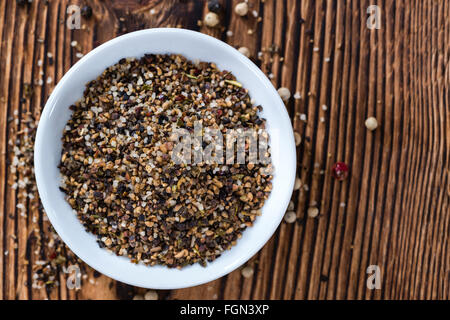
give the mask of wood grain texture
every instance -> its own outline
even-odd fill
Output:
[[[449,180],[450,158],[450,0],[249,0],[250,14],[241,18],[232,11],[239,0],[222,0],[221,28],[211,29],[199,23],[208,10],[206,1],[183,0],[34,0],[30,6],[18,6],[15,1],[0,0],[0,299],[128,299],[146,290],[122,284],[88,269],[88,276],[80,291],[69,290],[63,285],[51,291],[31,288],[33,263],[46,255],[45,249],[38,253],[29,238],[34,229],[45,231],[47,224],[36,200],[24,199],[10,185],[19,178],[8,169],[12,159],[12,147],[8,142],[16,139],[23,128],[22,120],[28,112],[38,117],[55,84],[78,59],[76,52],[86,53],[117,35],[145,28],[164,27],[182,27],[203,32],[225,41],[235,47],[248,46],[253,59],[270,78],[276,88],[283,86],[298,94],[301,99],[291,99],[286,105],[295,130],[301,134],[303,142],[298,149],[298,174],[304,185],[292,195],[299,221],[294,224],[282,224],[266,246],[247,263],[255,268],[254,277],[245,279],[239,269],[222,278],[199,287],[159,292],[160,299],[450,299],[450,189]],[[83,18],[80,31],[66,28],[67,6],[90,4],[95,15],[89,19]],[[381,290],[367,290],[367,268],[370,264],[381,267]],[[339,160],[350,165],[350,177],[344,182],[335,181],[330,174],[330,167]],[[367,29],[367,9],[372,3],[381,7],[381,29]],[[363,124],[368,116],[376,116],[381,126],[371,133]],[[36,79],[43,79],[43,86],[35,85],[31,97],[24,99],[25,84],[34,83]],[[308,218],[306,212],[311,205],[321,209],[318,219]],[[17,208],[19,202],[27,207],[27,217],[19,216]],[[48,60],[47,53],[52,53],[53,63]],[[62,274],[58,277],[63,284],[66,276]],[[77,47],[70,46],[75,39]]]

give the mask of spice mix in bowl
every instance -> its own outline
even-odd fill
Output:
[[[36,136],[34,159],[37,186],[46,214],[59,236],[79,258],[98,271],[116,280],[137,286],[155,289],[174,289],[198,285],[218,278],[236,269],[257,253],[273,234],[284,216],[294,185],[296,165],[296,151],[291,122],[280,96],[262,71],[237,50],[214,38],[197,32],[180,29],[159,28],[138,31],[112,39],[83,56],[56,85],[43,110]]]
[[[64,130],[60,169],[62,176],[61,189],[86,230],[95,235],[99,246],[131,260],[149,265],[159,264],[178,268],[199,262],[202,266],[214,260],[234,245],[247,227],[251,227],[261,210],[272,189],[271,167],[264,120],[259,115],[261,107],[253,104],[248,92],[235,78],[231,72],[219,70],[214,63],[200,62],[193,63],[181,55],[164,55],[146,54],[141,58],[124,58],[104,71],[98,78],[88,83],[82,99],[70,107],[73,113]],[[258,159],[258,150],[264,160]]]

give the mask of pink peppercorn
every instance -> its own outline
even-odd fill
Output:
[[[332,168],[332,174],[334,178],[340,181],[341,181],[345,180],[348,176],[349,172],[349,168],[348,168],[347,164],[346,164],[342,162],[338,162],[334,164]]]

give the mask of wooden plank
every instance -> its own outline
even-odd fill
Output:
[[[16,7],[15,3],[10,2],[7,8],[7,14],[14,17],[8,26],[6,31],[9,37],[8,46],[8,60],[6,70],[7,74],[4,80],[8,90],[7,99],[6,110],[9,116],[15,114],[19,115],[18,100],[18,86],[20,86],[21,78],[20,67],[22,54],[17,50],[18,42],[23,39],[23,36],[14,37],[14,32],[16,27]],[[16,224],[18,219],[24,219],[17,214],[16,205],[17,201],[16,196],[16,192],[8,185],[6,189],[5,211],[13,214],[15,218],[6,218],[4,237],[4,246],[5,262],[4,277],[5,281],[4,286],[4,294],[6,298],[11,297],[15,297],[16,251],[14,247],[14,241],[11,235],[16,234]],[[20,121],[11,121],[7,127],[7,133],[8,139],[15,141],[17,132],[19,131]],[[4,181],[12,181],[14,175],[7,168]],[[6,156],[7,162],[11,163],[13,157],[11,153],[7,152]],[[19,54],[18,59],[12,58]],[[19,18],[17,22],[20,26]]]
[[[3,34],[5,27],[6,16],[7,12],[6,7],[6,2],[0,2],[0,13],[2,17],[0,21],[0,28],[2,39],[0,57],[2,63],[0,66],[0,85],[0,103],[1,107],[0,126],[0,141],[2,142],[0,145],[1,150],[0,165],[0,174],[2,178],[2,183],[0,183],[0,199],[5,199],[6,195],[6,183],[4,180],[7,168],[6,158],[7,142],[6,132],[7,128],[7,98],[8,100],[7,91],[7,70],[9,72],[7,63],[8,57],[5,52],[7,49],[7,42],[3,40]],[[2,290],[0,292],[0,299],[4,299],[4,293],[5,283],[3,275],[5,274],[5,267],[4,267],[6,260],[4,254],[6,249],[4,243],[4,236],[3,236],[6,225],[6,219],[7,215],[5,212],[4,200],[2,200],[0,225],[2,232],[2,237],[0,247],[0,272],[2,276],[0,278],[0,285]]]

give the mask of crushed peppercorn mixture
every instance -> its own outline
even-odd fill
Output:
[[[147,54],[141,58],[125,58],[107,69],[97,79],[87,83],[83,98],[71,107],[73,113],[63,133],[63,147],[60,166],[62,177],[61,189],[85,228],[96,236],[98,244],[120,256],[125,256],[135,263],[142,262],[148,265],[160,264],[178,268],[198,262],[205,265],[219,257],[223,251],[231,248],[247,227],[252,226],[272,188],[271,164],[175,164],[172,160],[173,140],[171,136],[174,124],[193,133],[195,121],[201,121],[204,127],[220,129],[224,134],[227,129],[240,128],[265,130],[265,120],[257,116],[262,107],[253,105],[248,93],[230,72],[218,70],[215,64],[203,62],[194,63],[179,55],[159,55]]]

